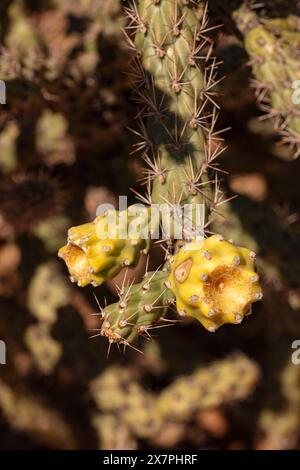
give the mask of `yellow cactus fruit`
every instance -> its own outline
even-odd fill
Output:
[[[146,253],[149,248],[151,236],[149,226],[149,209],[138,205],[134,205],[121,212],[111,209],[99,216],[92,222],[69,229],[68,234],[68,241],[67,245],[60,249],[58,254],[65,262],[68,268],[72,281],[77,283],[81,288],[91,283],[94,286],[100,286],[105,280],[116,276],[123,267],[133,266],[137,264],[141,250]]]
[[[239,247],[225,240],[220,235],[213,235],[203,242],[193,241],[186,244],[177,252],[171,260],[171,273],[169,279],[170,287],[176,296],[177,310],[181,316],[192,316],[199,320],[206,329],[213,332],[226,323],[238,324],[242,322],[244,316],[250,314],[252,303],[262,299],[262,293],[254,263],[255,254],[246,248]]]

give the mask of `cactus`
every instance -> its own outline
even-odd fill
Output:
[[[260,372],[256,364],[241,353],[237,353],[225,359],[217,361],[208,367],[198,369],[191,376],[184,376],[177,379],[168,387],[164,389],[158,399],[158,408],[162,417],[180,421],[188,421],[194,414],[198,410],[208,409],[236,401],[244,399],[252,393],[260,377]]]
[[[155,394],[143,389],[133,377],[129,370],[123,367],[115,366],[108,369],[91,383],[91,393],[100,411],[111,416],[120,415],[122,428],[126,425],[134,437],[145,439],[154,438],[168,423],[177,422],[186,423],[190,421],[197,411],[208,409],[222,405],[230,404],[246,398],[253,392],[260,377],[260,371],[255,363],[241,353],[235,353],[223,360],[216,361],[207,368],[199,368],[189,376],[184,376],[177,379],[159,393]],[[99,415],[99,424],[101,423]]]
[[[150,393],[145,391],[132,377],[128,370],[117,367],[112,367],[105,371],[100,377],[95,379],[91,384],[91,391],[98,408],[103,412],[108,413],[119,412],[123,421],[128,427],[133,435],[144,439],[153,435],[160,429],[161,422],[156,405],[155,397]]]
[[[106,336],[111,343],[116,342],[125,346],[130,344],[139,336],[151,337],[151,330],[157,326],[160,321],[165,315],[169,307],[174,301],[174,297],[169,288],[168,281],[168,270],[166,266],[165,270],[147,273],[141,283],[122,288],[119,293],[119,301],[106,307],[102,312],[103,321],[101,329],[101,335]]]
[[[276,370],[277,374],[268,382],[269,387],[265,387],[264,399],[266,406],[261,411],[258,422],[259,431],[263,433],[264,437],[261,446],[265,449],[269,449],[274,448],[284,450],[289,450],[297,445],[300,436],[299,427],[300,422],[299,403],[299,387],[300,379],[299,366],[293,364],[288,356],[282,370]],[[281,400],[276,401],[276,397],[271,392],[273,386],[273,390],[275,385],[280,389]],[[286,355],[288,348],[282,348],[282,352]],[[284,345],[288,347],[289,343]]]
[[[128,27],[136,30],[135,43],[138,65],[134,61],[134,69],[139,75],[136,87],[136,96],[139,106],[139,117],[146,120],[146,130],[140,130],[144,140],[137,146],[142,149],[144,158],[150,163],[149,173],[153,181],[152,202],[160,204],[167,202],[171,205],[198,204],[209,202],[210,189],[207,180],[207,167],[212,157],[210,152],[214,139],[213,127],[207,115],[208,102],[215,106],[212,89],[215,82],[216,67],[215,62],[208,59],[210,50],[205,47],[209,41],[204,37],[207,26],[207,13],[203,3],[180,1],[164,1],[154,2],[147,0],[138,2],[138,8],[127,11],[131,21]]]
[[[262,298],[258,275],[254,271],[254,263],[255,253],[245,248],[238,247],[219,236],[215,235],[205,240],[201,247],[195,242],[188,243],[178,251],[172,259],[171,265],[170,286],[176,296],[176,303],[179,314],[183,316],[192,316],[198,319],[205,328],[213,332],[219,327],[226,323],[240,324],[244,316],[251,313],[251,304]]]
[[[52,165],[57,163],[64,162],[69,164],[73,163],[75,158],[74,151],[74,145],[68,132],[68,123],[65,117],[60,113],[53,113],[47,108],[42,114],[37,123],[37,131],[36,146],[38,151],[43,157],[44,162]]]
[[[5,417],[15,430],[25,432],[34,437],[37,441],[54,449],[77,449],[77,443],[72,430],[59,413],[49,407],[41,400],[27,392],[21,394],[17,391],[1,380],[0,383],[0,408]]]
[[[257,97],[262,109],[268,113],[263,118],[274,120],[275,129],[282,137],[282,141],[290,145],[293,149],[293,158],[297,158],[300,154],[300,115],[299,106],[292,97],[300,79],[299,62],[300,28],[300,17],[292,16],[285,18],[268,19],[263,21],[259,19],[258,15],[246,5],[242,5],[233,15],[237,25],[244,37],[245,47],[250,57],[254,79],[253,84],[256,89]]]
[[[212,191],[210,179],[217,170],[216,159],[222,151],[221,132],[214,129],[217,114],[213,88],[216,83],[216,60],[211,58],[211,41],[204,36],[208,29],[207,8],[201,3],[182,0],[166,1],[142,0],[126,9],[129,20],[128,30],[134,33],[128,37],[131,47],[135,52],[133,70],[136,80],[135,95],[139,105],[138,117],[141,124],[141,131],[136,133],[143,138],[136,147],[149,167],[146,171],[145,183],[151,187],[151,194],[141,199],[150,204],[168,204],[171,215],[170,231],[167,235],[170,251],[175,249],[177,215],[187,203],[192,208],[187,219],[184,215],[182,239],[193,241],[200,232],[195,217],[199,205],[204,206],[207,221],[220,203],[224,202],[217,183],[215,195]],[[58,252],[68,266],[72,278],[80,287],[91,283],[95,286],[116,275],[123,266],[135,264],[141,249],[145,249],[142,240],[120,239],[116,240],[117,233],[112,233],[108,241],[99,240],[96,226],[100,223],[106,224],[106,215],[97,218],[93,223],[69,229],[68,244]],[[125,290],[125,299],[104,309],[101,334],[108,337],[110,341],[126,345],[133,342],[139,334],[146,334],[165,314],[168,304],[174,300],[163,271],[147,275],[144,283]],[[254,299],[259,300],[261,294],[252,262],[246,263],[246,250],[234,250],[225,242],[219,247],[220,254],[212,264],[214,271],[209,271],[214,289],[214,276],[232,279],[220,298],[198,302],[198,318],[209,331],[215,331],[217,327],[227,322],[240,323]],[[241,253],[245,269],[230,265],[224,271],[223,260]],[[189,297],[195,297],[195,288],[188,277],[183,287]],[[180,314],[185,310],[180,297],[176,302]],[[149,292],[144,287],[147,279],[151,279]],[[191,315],[197,303],[187,306]],[[172,284],[171,275],[171,285],[177,297],[178,286]],[[148,224],[147,234],[151,233],[148,219],[140,224]],[[213,311],[216,319],[208,318]],[[256,280],[252,284],[249,272]],[[164,271],[168,271],[170,265],[166,264]],[[229,306],[229,301],[234,301],[234,306]],[[204,287],[209,290],[209,282]],[[216,293],[209,292],[210,297]],[[119,223],[122,229],[122,218]]]
[[[65,241],[65,234],[71,224],[71,218],[64,214],[60,214],[50,219],[39,222],[33,229],[33,234],[40,240],[41,240],[47,252],[52,253],[56,253]]]
[[[31,326],[25,331],[25,342],[31,354],[38,369],[46,375],[52,373],[62,354],[62,345],[51,337],[51,326],[42,323],[38,323]]]
[[[297,171],[300,161],[287,165],[271,156],[269,135],[273,135],[272,121],[256,124],[257,111],[249,85],[249,70],[240,67],[245,55],[229,17],[237,4],[246,2],[212,0],[209,5],[213,25],[222,22],[226,26],[216,36],[216,54],[226,62],[217,70],[237,79],[232,102],[227,85],[216,88],[224,93],[220,123],[212,130],[217,114],[212,103],[202,101],[201,91],[197,100],[199,131],[193,136],[188,124],[185,90],[192,94],[189,69],[184,71],[181,91],[175,96],[162,79],[167,70],[170,82],[182,65],[176,60],[168,67],[169,57],[176,53],[185,62],[182,37],[189,39],[186,23],[194,11],[198,17],[199,43],[209,25],[204,26],[200,1],[177,0],[179,20],[185,7],[189,13],[179,24],[180,34],[162,39],[176,0],[131,1],[137,8],[127,25],[134,59],[135,88],[125,74],[128,58],[119,26],[125,23],[120,14],[121,0],[2,0],[0,69],[7,86],[7,104],[0,109],[0,183],[7,196],[7,220],[13,211],[9,205],[15,199],[7,189],[15,183],[15,174],[39,180],[33,166],[51,168],[71,190],[67,206],[53,218],[46,206],[39,213],[22,196],[17,201],[22,210],[15,216],[16,226],[28,215],[23,231],[3,225],[4,214],[0,214],[0,339],[6,343],[6,365],[0,365],[0,407],[2,438],[0,447],[119,449],[242,448],[295,449],[299,448],[299,367],[291,363],[292,345],[300,334],[298,280],[300,271]],[[93,219],[101,202],[114,202],[133,184],[130,170],[142,181],[148,203],[163,202],[176,215],[185,203],[206,203],[205,243],[196,251],[184,252],[193,241],[194,233],[184,232],[182,239],[163,234],[166,260],[162,249],[151,246],[147,255],[141,255],[137,267],[124,267],[116,277],[95,290],[100,309],[96,312],[92,286],[73,287],[52,254],[65,244],[67,229]],[[243,246],[255,251],[265,302],[255,306],[256,318],[245,318],[239,329],[227,326],[210,335],[196,321],[206,319],[203,303],[195,310],[187,293],[205,289],[205,279],[190,278],[182,283],[175,281],[175,270],[186,255],[192,256],[195,273],[207,263],[215,273],[232,263],[235,256],[241,256],[238,267],[247,278],[250,273],[243,263],[249,252]],[[221,303],[223,313],[215,316],[214,329],[223,321],[232,321],[227,306],[246,301],[248,282],[213,297],[213,303]],[[131,88],[137,100],[137,124],[142,142],[135,147],[143,156],[128,158],[129,138],[124,130],[135,111],[127,100]],[[228,140],[232,149],[224,154],[231,175],[218,172],[217,160],[208,161],[210,153],[223,146],[217,130],[231,124]],[[270,16],[281,21],[299,6],[286,0],[264,0]],[[208,77],[214,59],[207,55],[213,44],[208,39],[198,56],[196,74]],[[243,195],[228,204],[221,204],[220,183]],[[221,236],[213,244],[213,249],[206,249],[213,234],[223,234],[222,253],[215,254]],[[175,311],[175,302],[183,304],[188,313],[185,322]],[[161,58],[150,54],[150,38],[156,41]],[[139,18],[145,21],[145,35],[135,27]],[[289,154],[288,146],[280,146],[275,154]],[[205,251],[214,252],[211,261],[199,256]],[[128,350],[131,344],[143,350],[141,355]],[[181,328],[167,328],[179,319]],[[160,11],[168,17],[161,27]],[[262,180],[264,188],[260,196],[258,184]],[[233,355],[229,353],[241,349],[245,354]],[[257,295],[261,289],[254,281],[253,286]],[[241,306],[242,318],[249,311]],[[140,278],[147,262],[145,279]],[[160,341],[152,341],[159,331]],[[142,169],[142,158],[149,167]],[[126,349],[126,356],[117,354]],[[115,289],[119,298],[113,299]]]
[[[119,418],[110,413],[104,414],[96,414],[92,419],[92,424],[96,431],[99,437],[99,449],[104,450],[137,450],[137,443],[134,438],[133,438],[127,425],[119,420]]]
[[[58,309],[68,305],[69,295],[68,288],[63,277],[60,273],[56,262],[51,261],[40,265],[36,271],[29,285],[28,296],[28,307],[33,315],[41,322],[48,325],[51,325],[55,323],[58,317]]]

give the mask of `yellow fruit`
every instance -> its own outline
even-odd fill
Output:
[[[184,245],[171,260],[171,273],[169,278],[170,286],[176,297],[177,310],[181,316],[193,316],[209,331],[214,332],[222,325],[227,323],[240,324],[245,316],[251,313],[252,303],[262,299],[262,293],[254,263],[255,254],[246,248],[239,247],[225,240],[219,234],[210,237],[203,242],[193,241]]]
[[[131,206],[126,211],[120,212],[113,210],[109,210],[103,215],[97,217],[93,222],[71,228],[68,233],[68,241],[67,245],[60,249],[58,255],[63,258],[69,270],[72,280],[82,287],[91,284],[95,286],[101,285],[105,280],[116,276],[123,267],[134,266],[138,262],[141,251],[148,252],[150,241],[149,224],[148,220],[149,214],[149,209],[138,207],[140,206]]]

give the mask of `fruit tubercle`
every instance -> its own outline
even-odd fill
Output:
[[[228,323],[235,324],[240,324],[245,317],[251,313],[252,304],[261,299],[263,295],[259,281],[259,277],[255,270],[255,253],[245,248],[236,246],[232,243],[224,240],[221,236],[215,235],[206,239],[203,243],[196,241],[185,244],[174,256],[170,261],[171,265],[171,273],[169,277],[170,287],[175,294],[178,313],[182,316],[191,316],[197,319],[209,331],[214,332],[221,326]]]
[[[149,224],[150,216],[150,208],[135,205],[122,212],[111,209],[96,218],[93,222],[70,228],[68,232],[67,244],[59,250],[58,256],[64,260],[68,268],[72,281],[83,287],[87,285],[100,286],[104,281],[117,275],[123,267],[135,266],[138,262],[141,252],[147,253],[150,247],[151,234],[156,228],[153,223]]]

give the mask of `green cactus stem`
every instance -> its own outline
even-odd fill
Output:
[[[250,395],[258,382],[260,374],[256,364],[241,353],[237,353],[223,360],[217,361],[210,366],[196,370],[192,375],[178,378],[168,387],[162,392],[158,400],[158,407],[162,417],[180,421],[190,419],[196,411],[215,407],[243,399]]]
[[[165,315],[169,307],[174,301],[174,296],[169,288],[168,277],[169,273],[166,266],[163,270],[154,272],[147,273],[141,283],[121,288],[119,292],[119,301],[101,310],[103,321],[101,329],[101,335],[105,336],[109,339],[110,343],[116,343],[125,345],[130,345],[139,336],[151,337],[151,330],[157,326],[160,321]]]
[[[143,158],[149,166],[148,177],[153,184],[151,202],[158,204],[168,203],[172,206],[187,204],[205,204],[209,211],[212,205],[212,198],[209,180],[215,168],[215,159],[221,152],[220,135],[214,134],[214,126],[217,116],[217,105],[215,101],[213,88],[217,81],[216,76],[217,65],[215,59],[211,57],[212,42],[205,36],[208,29],[207,9],[203,2],[198,2],[181,0],[175,1],[163,0],[157,1],[146,0],[137,2],[137,8],[133,5],[127,12],[130,19],[128,30],[135,32],[134,45],[136,55],[133,68],[136,79],[135,95],[139,107],[138,118],[141,123],[140,135],[143,140],[135,147],[141,151]]]
[[[58,449],[62,450],[79,448],[72,428],[66,422],[61,414],[47,406],[40,398],[27,392],[27,390],[23,390],[22,393],[4,382],[0,379],[0,410],[11,425],[13,429],[23,432],[32,437],[42,444],[54,449]]]
[[[276,130],[282,138],[283,143],[289,144],[293,150],[292,158],[297,158],[300,154],[300,118],[299,91],[298,93],[300,76],[299,63],[300,31],[300,17],[292,16],[285,18],[269,19],[262,21],[255,12],[250,9],[246,5],[242,5],[233,15],[237,25],[244,37],[245,48],[250,57],[254,79],[253,83],[260,106],[265,113],[264,119],[272,119]]]

